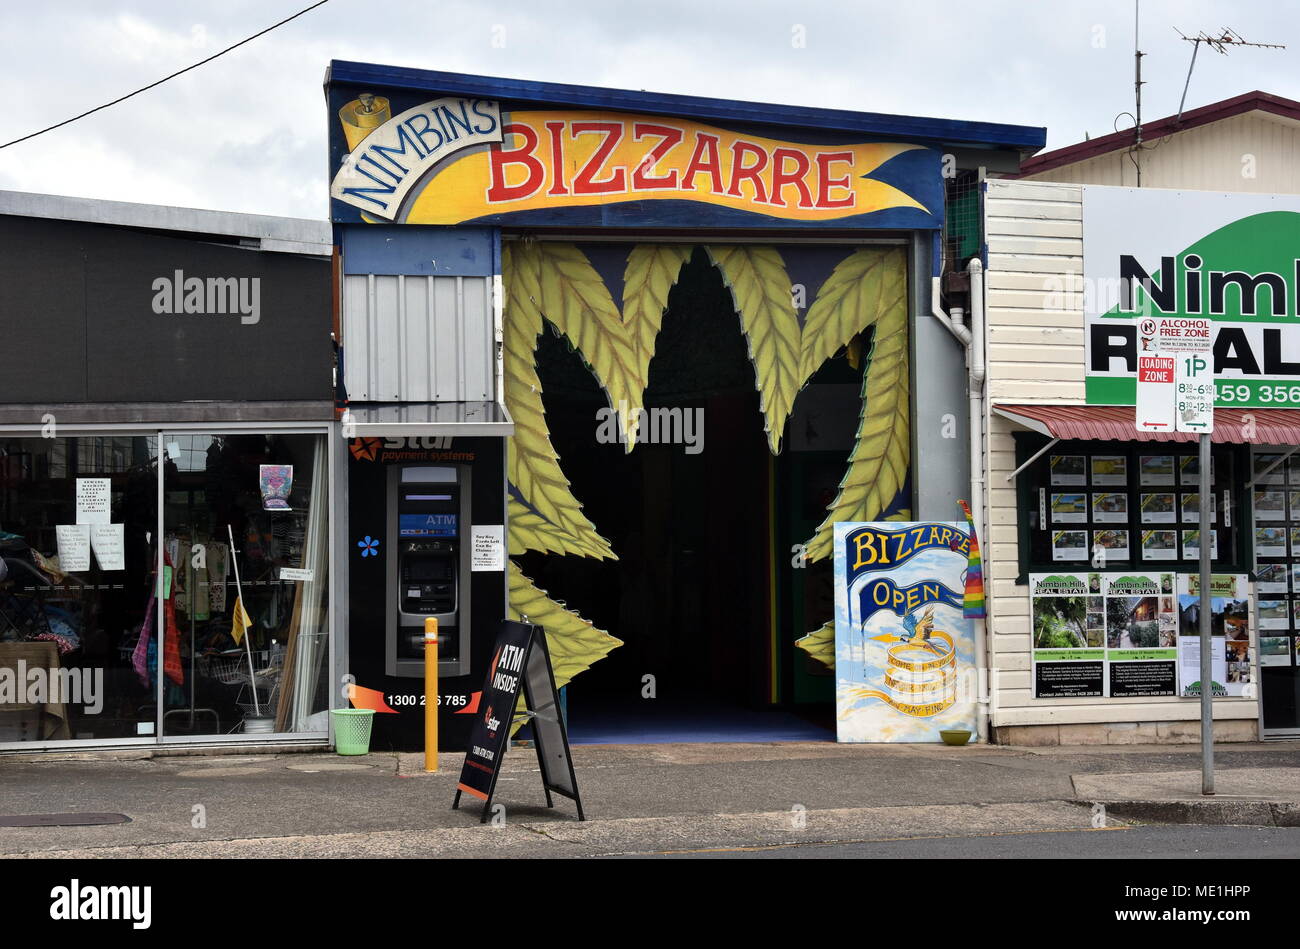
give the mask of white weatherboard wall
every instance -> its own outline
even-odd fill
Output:
[[[1159,138],[1142,153],[1142,187],[1280,194],[1300,193],[1300,122],[1261,111],[1254,111]],[[1136,170],[1127,149],[1121,149],[1031,175],[1027,180],[1042,182],[1070,182],[1133,187],[1136,183]]]
[[[1033,698],[1030,606],[1027,586],[1018,585],[1018,513],[1015,482],[1006,480],[1016,467],[1013,433],[1018,427],[990,410],[992,404],[1083,404],[1085,355],[1082,268],[1082,186],[1075,184],[1002,180],[988,180],[985,211],[988,258],[986,282],[986,335],[987,377],[985,461],[987,485],[986,570],[989,604],[988,627],[995,671],[992,716],[993,727],[1109,723],[1199,721],[1199,702],[1175,697],[1142,698],[1038,699]],[[1215,719],[1258,719],[1257,701],[1244,699],[1216,699]],[[1071,743],[1070,735],[1062,732],[1061,743]]]

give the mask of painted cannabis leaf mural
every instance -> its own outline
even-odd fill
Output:
[[[536,366],[537,341],[547,321],[565,336],[586,363],[624,427],[627,452],[636,448],[636,424],[668,298],[694,248],[670,244],[637,245],[627,253],[621,307],[582,250],[568,243],[528,241],[508,244],[503,251],[505,400],[517,427],[508,449],[510,554],[528,551],[617,559],[608,541],[599,534],[572,491],[550,439]],[[848,469],[826,516],[807,548],[810,561],[828,558],[834,521],[877,519],[901,492],[909,464],[910,427],[905,258],[902,249],[860,248],[841,261],[823,283],[801,328],[787,265],[777,248],[753,245],[711,245],[704,248],[730,292],[750,356],[771,453],[779,454],[784,429],[797,395],[823,363],[870,332],[870,356],[863,377],[860,419]],[[621,643],[539,589],[511,563],[510,610],[546,627],[561,686]],[[809,654],[830,666],[834,660],[830,624],[798,641]],[[908,519],[903,510],[890,519]]]
[[[796,394],[803,382],[796,377],[799,370],[800,331],[791,282],[780,254],[775,248],[747,245],[731,247],[708,247],[707,251],[731,292],[740,317],[757,381],[770,449],[773,454],[779,453],[782,434]]]

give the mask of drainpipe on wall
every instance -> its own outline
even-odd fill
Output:
[[[983,280],[982,267],[978,258],[973,258],[967,270],[970,275],[971,319],[969,328],[963,323],[963,310],[955,307],[951,316],[943,311],[940,300],[940,277],[932,277],[931,297],[932,313],[966,349],[968,369],[970,470],[970,502],[977,536],[986,544],[983,526],[984,519],[983,428],[983,389],[986,376],[983,339],[984,329]],[[987,742],[989,731],[989,679],[988,649],[985,620],[975,620],[975,654],[977,658],[977,734],[980,741]],[[986,605],[989,599],[986,586]]]
[[[984,274],[981,259],[977,256],[971,259],[967,269],[970,279],[970,341],[968,345],[971,505],[976,532],[984,552],[986,617],[991,604],[991,600],[987,570],[989,543],[986,527],[986,492],[984,458],[984,399],[986,379]],[[990,701],[992,693],[992,659],[986,619],[975,619],[975,649],[980,667],[977,684],[977,717],[979,740],[988,742],[990,727]]]
[[[933,275],[931,282],[931,295],[932,315],[941,322],[968,351],[971,343],[971,332],[959,321],[955,322],[948,314],[943,311],[941,304],[941,278]]]

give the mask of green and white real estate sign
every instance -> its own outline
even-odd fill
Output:
[[[1084,307],[1086,334],[1086,402],[1093,404],[1130,405],[1135,403],[1137,365],[1144,343],[1139,327],[1145,319],[1173,328],[1210,318],[1216,405],[1223,407],[1300,407],[1300,196],[1242,194],[1087,186],[1083,188]]]
[[[1033,688],[1035,698],[1127,698],[1176,695],[1177,685],[1177,635],[1179,615],[1175,598],[1175,574],[1171,572],[1059,572],[1029,575],[1032,625]]]

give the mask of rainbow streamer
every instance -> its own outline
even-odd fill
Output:
[[[982,575],[982,561],[972,513],[966,500],[958,500],[970,527],[970,549],[966,577],[963,607],[963,615],[967,618],[986,618],[984,585]]]

